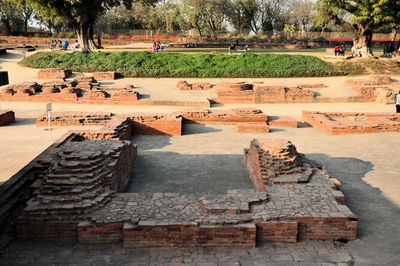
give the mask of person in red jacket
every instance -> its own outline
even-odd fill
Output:
[[[337,44],[334,48],[335,57],[336,56],[340,54],[340,48]]]

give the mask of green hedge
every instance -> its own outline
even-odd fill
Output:
[[[233,77],[244,78],[277,77],[300,77],[331,76],[345,74],[340,71],[335,70],[332,65],[316,57],[299,55],[275,54],[260,54],[248,53],[232,55],[224,54],[196,54],[190,55],[186,54],[172,53],[128,52],[94,52],[90,53],[86,52],[75,52],[62,54],[52,53],[37,53],[21,61],[20,64],[26,66],[36,68],[62,68],[80,72],[111,71],[115,71],[126,77],[171,77],[226,78]]]

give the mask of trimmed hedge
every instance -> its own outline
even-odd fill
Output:
[[[169,77],[182,78],[186,77],[207,78],[250,78],[273,77],[304,77],[327,76],[341,75],[346,73],[335,70],[332,65],[316,57],[300,55],[274,54],[263,54],[245,53],[237,55],[219,54],[214,55],[210,54],[195,54],[191,55],[176,53],[125,52],[75,52],[62,54],[52,53],[37,53],[21,61],[20,64],[26,66],[36,68],[61,68],[79,72],[115,71],[126,77],[149,77],[162,78]]]

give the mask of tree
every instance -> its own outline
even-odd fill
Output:
[[[182,0],[182,12],[189,23],[192,27],[197,29],[202,38],[204,31],[208,31],[215,36],[219,32],[225,30],[225,25],[226,11],[228,4],[228,0]]]
[[[353,33],[353,45],[352,50],[354,56],[367,57],[374,56],[371,47],[373,34],[376,29],[389,22],[393,19],[388,15],[387,10],[393,9],[396,6],[390,6],[389,1],[387,0],[320,0],[323,7],[320,12],[322,12],[322,15],[327,17],[336,24],[342,27],[346,30]],[[341,14],[346,13],[350,14],[350,20],[348,20]]]
[[[257,34],[259,27],[258,29],[257,18],[258,6],[256,0],[233,0],[227,9],[227,14],[229,21],[238,33],[243,34],[247,34],[252,31]]]
[[[14,0],[13,3],[14,3],[17,10],[18,13],[19,11],[19,17],[23,23],[24,27],[24,32],[27,33],[28,31],[28,23],[32,18],[34,14],[34,10],[32,4],[26,0]],[[11,0],[6,0],[9,1]]]
[[[280,22],[282,19],[281,15],[284,4],[283,5],[284,0],[257,0],[258,10],[258,18],[260,25],[261,30],[265,32],[277,30],[279,27]]]
[[[124,0],[121,2],[118,0],[26,0],[33,5],[35,9],[39,10],[39,13],[51,13],[61,18],[71,27],[78,37],[79,42],[81,43],[84,50],[91,50],[97,47],[93,39],[93,26],[97,19],[108,10],[114,6],[118,6],[122,3],[126,6],[130,8],[135,0]],[[136,0],[139,2],[149,4],[154,4],[157,0]],[[10,0],[15,2],[20,0]]]
[[[13,20],[18,16],[15,3],[11,2],[7,0],[0,0],[0,19],[3,24],[5,27],[8,35],[10,35],[12,31],[12,29],[11,27]]]

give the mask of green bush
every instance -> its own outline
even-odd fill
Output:
[[[261,38],[257,35],[254,35],[250,38],[254,39],[258,39]]]
[[[67,37],[67,33],[63,32],[61,32],[57,34],[53,37],[60,38],[66,38]]]
[[[119,35],[118,38],[118,40],[124,40],[127,38],[123,35]]]
[[[111,36],[108,34],[102,34],[102,38],[105,39],[111,39]]]
[[[68,38],[76,38],[76,34],[72,32],[68,32],[68,34],[67,32],[65,37]]]
[[[115,71],[126,77],[168,77],[181,78],[185,77],[210,78],[228,78],[232,77],[243,78],[282,77],[297,77],[330,76],[344,74],[340,71],[336,71],[331,64],[312,56],[279,54],[262,54],[246,53],[233,56],[226,54],[190,54],[168,53],[133,52],[104,52],[98,53],[75,52],[71,53],[60,54],[48,53],[37,53],[21,61],[20,64],[26,66],[36,68],[62,68],[80,72],[111,71]]]

